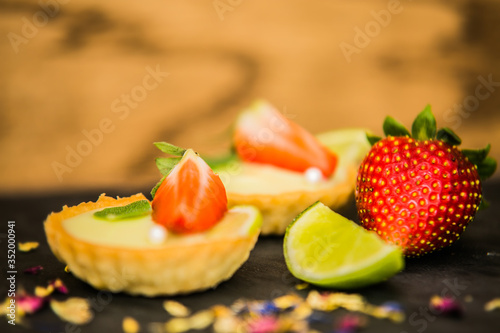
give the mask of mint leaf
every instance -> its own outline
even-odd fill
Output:
[[[432,113],[430,105],[427,105],[419,114],[414,121],[412,125],[412,137],[418,140],[425,141],[423,140],[433,139],[436,135],[436,121],[434,116]]]
[[[370,133],[366,133],[366,137],[371,146],[372,146],[376,143],[382,139],[381,137],[374,135]]]
[[[160,172],[163,176],[167,176],[176,165],[180,162],[181,158],[182,157],[174,157],[170,158],[156,158],[156,165]]]
[[[446,127],[441,129],[437,132],[436,138],[453,146],[458,146],[461,144],[461,140],[456,133],[451,130],[451,129]]]
[[[125,206],[114,207],[106,208],[93,214],[97,218],[102,219],[110,221],[115,221],[135,218],[149,214],[151,210],[151,206],[148,200],[139,200]]]
[[[222,168],[232,162],[240,161],[239,160],[239,158],[235,151],[231,151],[230,153],[224,156],[211,158],[203,157],[203,160],[209,165],[212,170],[220,168]]]
[[[174,156],[181,156],[185,153],[186,149],[185,149],[178,147],[166,142],[155,142],[154,145],[163,152]]]
[[[388,136],[409,136],[410,134],[406,128],[400,123],[390,116],[387,116],[384,121],[383,126],[383,130],[385,135]]]
[[[156,193],[158,189],[166,177],[165,175],[164,177],[162,177],[160,181],[154,186],[150,193],[151,193],[152,198],[154,199]]]

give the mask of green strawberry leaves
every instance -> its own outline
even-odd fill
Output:
[[[383,124],[383,131],[386,136],[405,136],[412,137],[417,140],[421,141],[437,139],[453,146],[459,146],[462,142],[458,135],[449,128],[445,127],[437,130],[436,120],[432,112],[430,105],[427,105],[417,116],[412,124],[411,133],[400,122],[389,116],[386,117]],[[486,148],[477,150],[465,149],[462,150],[463,154],[468,158],[470,162],[476,165],[481,180],[485,180],[493,175],[497,167],[497,163],[493,158],[488,156],[491,146],[488,144]],[[367,132],[367,139],[372,146],[382,138]]]
[[[102,210],[98,211],[93,214],[95,218],[103,219],[109,221],[117,221],[127,219],[131,219],[143,216],[148,214],[151,210],[151,206],[148,200],[139,200],[124,206],[106,208]]]
[[[461,140],[456,133],[455,133],[450,129],[446,127],[439,130],[438,131],[436,137],[437,139],[447,143],[453,146],[458,146],[461,144]]]
[[[157,190],[165,178],[180,161],[182,157],[186,151],[186,149],[178,147],[166,142],[155,142],[154,145],[163,152],[167,154],[172,155],[171,157],[160,157],[155,159],[156,165],[163,177],[153,188],[150,192],[153,199]]]
[[[153,198],[154,198],[157,191],[160,186],[166,177],[167,176],[163,176],[159,182],[153,187],[150,193],[152,197]]]
[[[400,123],[390,116],[387,116],[383,124],[383,130],[385,135],[388,136],[410,136],[410,135],[409,131],[405,128],[405,126]]]
[[[436,134],[436,121],[434,116],[432,113],[430,105],[427,105],[424,110],[420,112],[414,121],[412,125],[412,137],[418,140],[424,141],[435,138]]]
[[[163,142],[155,142],[154,145],[163,152],[170,155],[177,156],[181,156],[185,153],[186,149],[175,146],[169,143]]]

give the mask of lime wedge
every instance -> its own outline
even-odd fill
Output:
[[[403,269],[404,265],[403,254],[398,247],[386,243],[374,233],[364,229],[355,223],[336,213],[320,202],[316,202],[304,211],[288,226],[284,239],[284,253],[287,266],[291,273],[296,277],[307,282],[320,286],[343,289],[357,288],[383,281]]]
[[[371,148],[371,146],[366,137],[367,130],[358,128],[349,128],[345,129],[334,130],[322,133],[316,136],[319,141],[342,158],[349,161],[359,164]]]

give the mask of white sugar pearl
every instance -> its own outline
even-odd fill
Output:
[[[159,225],[155,225],[150,228],[149,233],[149,239],[152,243],[156,244],[160,244],[161,243],[165,240],[167,235],[167,231],[163,226]]]
[[[315,167],[309,167],[305,172],[305,177],[308,182],[312,183],[316,183],[320,182],[323,178],[323,176],[321,170]]]

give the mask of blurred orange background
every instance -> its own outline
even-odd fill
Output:
[[[362,127],[381,135],[383,118],[390,114],[409,127],[414,116],[427,105],[431,104],[439,126],[451,128],[460,134],[465,148],[481,148],[491,142],[493,156],[500,161],[500,51],[500,2],[493,0],[434,1],[386,0],[355,1],[301,0],[130,1],[0,0],[1,55],[0,108],[0,194],[115,188],[152,187],[160,177],[153,160],[161,154],[151,143],[155,141],[167,141],[183,147],[191,147],[205,155],[221,154],[230,144],[230,127],[239,111],[257,98],[264,98],[313,133],[348,127]]]

